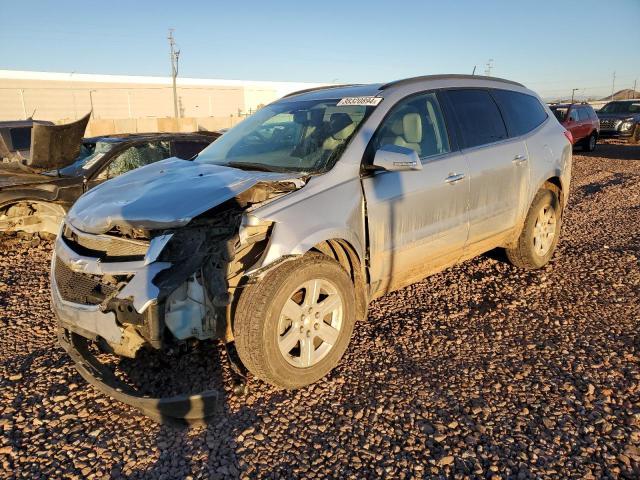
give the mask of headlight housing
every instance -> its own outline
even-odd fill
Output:
[[[621,131],[628,131],[632,129],[634,125],[634,121],[631,119],[627,120],[625,120],[621,125],[620,127]]]

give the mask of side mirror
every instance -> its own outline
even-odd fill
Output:
[[[376,151],[372,166],[388,171],[422,170],[422,164],[418,155],[415,151],[409,148],[391,144],[383,146]]]

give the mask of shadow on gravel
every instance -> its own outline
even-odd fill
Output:
[[[603,181],[595,182],[580,187],[580,193],[583,193],[585,195],[591,195],[599,192],[606,188],[614,186],[622,185],[629,179],[629,175],[626,175],[622,173],[614,173],[613,176]]]
[[[574,156],[579,155],[587,157],[604,157],[613,160],[631,160],[640,161],[640,145],[635,145],[617,142],[615,143],[599,143],[593,152],[589,152],[581,150],[574,150]]]

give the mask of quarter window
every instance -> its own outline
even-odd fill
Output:
[[[390,113],[382,123],[377,131],[373,144],[375,150],[387,145],[396,145],[413,149],[422,159],[432,156],[450,152],[450,146],[442,113],[435,93],[429,93],[412,96],[401,101],[393,107]]]
[[[499,110],[495,102],[487,91],[476,89],[448,91],[452,106],[461,129],[461,133],[465,149],[467,148],[493,143],[507,138],[506,128]]]
[[[544,108],[536,97],[523,93],[512,91],[495,89],[492,92],[498,103],[506,121],[510,136],[518,136],[523,135],[533,130],[543,123],[547,119],[547,114]]]

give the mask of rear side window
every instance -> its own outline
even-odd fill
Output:
[[[492,92],[502,111],[511,137],[523,135],[535,129],[547,119],[547,114],[544,108],[538,99],[530,95],[512,91],[495,89]]]
[[[449,99],[461,129],[461,133],[464,146],[466,148],[492,143],[507,138],[507,131],[498,107],[488,92],[484,90],[466,89],[448,91]]]

